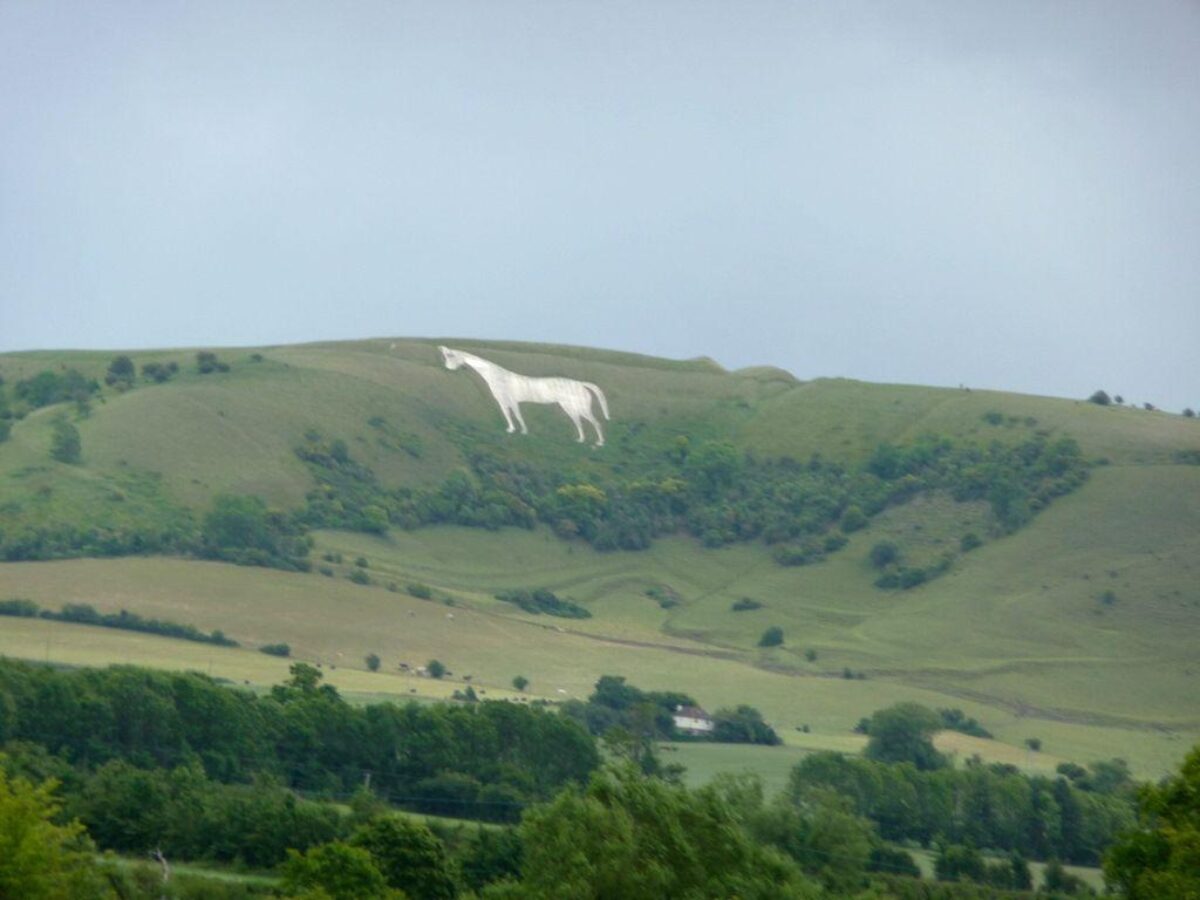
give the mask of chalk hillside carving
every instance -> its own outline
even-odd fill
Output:
[[[599,423],[592,410],[593,397],[597,400],[605,420],[610,418],[605,395],[597,385],[564,377],[531,377],[512,372],[498,365],[466,352],[440,346],[446,369],[456,370],[465,365],[477,372],[488,386],[507,423],[507,432],[514,433],[518,424],[522,434],[529,434],[519,408],[522,402],[559,405],[576,427],[579,443],[586,439],[582,423],[585,419],[596,432],[596,447],[604,446],[604,436]]]

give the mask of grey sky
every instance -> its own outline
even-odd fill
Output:
[[[0,0],[0,349],[248,344],[385,335],[460,335],[590,344],[681,357],[709,354],[730,367],[774,362],[804,377],[827,375],[1082,396],[1099,387],[1176,410],[1200,400],[1200,4],[1193,2],[782,3],[628,2],[34,2]]]

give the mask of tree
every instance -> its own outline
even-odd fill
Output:
[[[53,795],[58,783],[49,781],[37,786],[22,778],[9,779],[0,756],[0,897],[26,898],[30,900],[51,900],[71,898],[107,897],[96,870],[94,849],[77,819],[64,825],[53,824],[61,808]]]
[[[1112,401],[1109,395],[1103,390],[1097,390],[1088,398],[1088,402],[1102,406],[1106,406],[1110,405]]]
[[[522,846],[519,836],[515,828],[487,828],[480,826],[466,838],[456,854],[456,859],[465,887],[479,892],[485,885],[507,879],[519,878]]]
[[[512,680],[512,684],[515,689],[521,692],[523,692],[529,684],[529,680],[523,675],[518,675]]]
[[[869,739],[865,753],[868,758],[886,763],[910,762],[920,770],[931,770],[945,766],[945,759],[933,748],[931,736],[942,728],[941,718],[932,710],[915,703],[900,703],[874,713],[870,719],[868,731]]]
[[[1143,786],[1139,797],[1137,828],[1126,833],[1109,850],[1104,860],[1105,880],[1133,900],[1148,900],[1165,897],[1200,898],[1200,744],[1187,755],[1179,773],[1161,784]]]
[[[446,666],[437,659],[432,659],[427,663],[426,668],[429,675],[436,679],[441,679],[446,674]]]
[[[618,897],[624,900],[657,900],[664,897],[738,897],[748,900],[808,897],[814,894],[792,862],[754,841],[741,825],[729,803],[716,792],[694,791],[653,778],[644,778],[630,765],[597,773],[585,789],[568,788],[548,804],[527,810],[520,826],[523,848],[521,896],[536,900],[565,897],[593,900]]]
[[[780,849],[797,862],[806,873],[819,877],[826,889],[838,897],[856,893],[863,881],[875,835],[872,823],[854,812],[849,799],[828,788],[807,788],[794,792],[790,798],[781,798],[758,817],[753,829],[759,838]]]
[[[289,849],[287,862],[283,865],[283,881],[285,890],[291,894],[321,891],[332,900],[359,900],[366,897],[378,898],[390,896],[388,887],[382,874],[367,850],[337,841],[311,848],[303,854]]]
[[[53,428],[50,455],[57,461],[69,464],[78,464],[81,460],[81,438],[78,430],[73,424],[61,418],[55,421]]]
[[[357,831],[351,839],[351,845],[368,851],[389,887],[402,890],[413,900],[452,900],[456,892],[443,844],[425,825],[399,816],[392,815],[375,819]]]
[[[109,363],[104,382],[109,385],[124,388],[130,387],[137,373],[133,362],[128,355],[118,355]]]
[[[782,628],[778,626],[771,626],[764,631],[758,642],[758,647],[772,647],[781,645],[784,640],[784,636]]]
[[[215,548],[252,548],[274,553],[276,549],[276,543],[268,517],[267,507],[260,498],[252,496],[219,495],[214,499],[212,510],[205,516],[202,534],[206,543]]]
[[[758,710],[748,705],[739,705],[735,710],[723,709],[717,710],[713,717],[714,721],[713,739],[718,742],[775,745],[782,743],[781,739],[771,726],[766,723]]]
[[[377,654],[372,652],[366,655],[365,662],[368,668],[372,672],[376,672],[379,670],[381,663],[381,659]]]

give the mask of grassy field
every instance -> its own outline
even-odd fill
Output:
[[[994,742],[943,736],[947,750],[1049,771],[1058,761],[1124,757],[1144,777],[1165,773],[1200,736],[1200,590],[1200,466],[1177,465],[1176,453],[1200,447],[1200,423],[1177,416],[1042,397],[822,379],[803,383],[769,367],[729,374],[708,360],[672,361],[582,348],[445,340],[528,374],[567,374],[603,385],[612,411],[607,448],[577,446],[570,423],[555,409],[527,408],[531,436],[507,437],[491,398],[474,375],[441,369],[434,341],[380,340],[217,351],[232,371],[201,377],[185,351],[138,352],[135,363],[179,361],[176,380],[119,393],[106,388],[81,420],[84,463],[71,467],[48,459],[51,425],[65,407],[33,411],[0,447],[0,531],[63,524],[195,521],[217,492],[253,492],[280,509],[295,508],[313,482],[292,450],[311,429],[340,438],[389,485],[429,485],[465,464],[460,437],[467,431],[524,460],[582,473],[621,468],[686,434],[695,442],[718,436],[759,454],[860,460],[881,440],[904,441],[931,431],[978,443],[1020,441],[1036,431],[1074,436],[1098,465],[1083,488],[1056,501],[1027,527],[960,557],[948,575],[908,592],[875,589],[867,553],[880,539],[901,542],[913,561],[935,560],[969,530],[986,531],[987,508],[934,495],[884,513],[819,566],[781,568],[758,543],[707,550],[688,538],[661,539],[645,552],[601,554],[541,531],[434,528],[379,536],[318,532],[315,553],[367,558],[372,585],[351,585],[345,563],[329,578],[162,557],[0,564],[0,597],[27,597],[49,607],[79,601],[224,631],[244,645],[235,650],[53,622],[0,619],[0,654],[80,665],[125,662],[198,670],[257,688],[284,679],[288,662],[256,652],[263,643],[288,642],[295,658],[320,663],[330,681],[352,696],[442,698],[470,683],[489,697],[556,700],[586,696],[599,674],[621,674],[642,688],[688,690],[707,709],[747,702],[762,709],[787,742],[775,755],[685,745],[676,751],[697,778],[745,763],[777,783],[798,753],[859,746],[851,730],[859,718],[900,699],[963,709],[997,735]],[[0,355],[0,374],[8,384],[46,368],[73,366],[100,379],[113,353],[41,352]],[[528,615],[493,598],[498,589],[544,586],[589,608],[592,619],[568,620]],[[401,673],[435,657],[454,673],[442,682]],[[755,645],[768,625],[784,629],[784,646],[766,652]],[[668,586],[682,602],[664,610],[646,591]],[[406,595],[410,582],[432,587],[432,601]],[[732,603],[747,596],[762,608],[734,613]],[[510,689],[516,674],[532,680],[525,696]],[[382,672],[365,671],[366,654],[381,655]],[[1024,748],[1028,738],[1041,739],[1042,754]]]

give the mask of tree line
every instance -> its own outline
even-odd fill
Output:
[[[583,779],[600,762],[594,740],[573,722],[541,708],[497,702],[462,705],[375,704],[363,707],[349,705],[331,685],[321,684],[321,671],[304,663],[293,664],[290,679],[263,697],[222,686],[197,673],[163,673],[132,667],[67,671],[0,660],[0,742],[23,741],[43,746],[75,766],[91,771],[116,759],[143,768],[171,769],[195,764],[208,778],[231,785],[269,777],[285,787],[340,796],[351,794],[370,772],[371,788],[412,808],[488,820],[513,820],[524,803],[550,796],[564,783]]]
[[[1086,480],[1088,467],[1075,440],[1038,433],[1016,443],[969,444],[929,435],[909,445],[880,444],[863,466],[851,467],[814,457],[805,463],[788,458],[761,459],[721,441],[704,442],[692,451],[684,438],[683,450],[639,459],[635,474],[623,477],[596,469],[580,480],[580,473],[541,468],[485,448],[475,448],[468,454],[469,470],[453,472],[435,489],[384,488],[369,468],[351,457],[346,443],[311,431],[296,452],[310,467],[316,483],[299,518],[308,526],[381,532],[389,527],[414,528],[437,523],[484,528],[550,526],[560,537],[584,540],[599,550],[640,550],[664,534],[688,533],[710,547],[759,539],[775,547],[775,559],[790,566],[815,562],[846,545],[845,534],[861,529],[873,516],[922,492],[946,490],[958,501],[987,501],[998,533],[1016,530],[1055,498],[1073,490]]]
[[[451,898],[472,891],[483,898],[719,896],[965,898],[1023,896],[1034,885],[1026,859],[1049,859],[1042,887],[1054,897],[1087,891],[1054,860],[1104,864],[1111,881],[1129,898],[1168,896],[1197,886],[1187,856],[1197,831],[1200,749],[1193,751],[1178,777],[1157,787],[1135,788],[1122,765],[1068,766],[1056,780],[974,761],[955,769],[924,747],[942,717],[908,704],[871,715],[866,758],[813,753],[794,768],[786,791],[770,799],[755,775],[721,775],[699,790],[684,787],[677,767],[645,766],[642,747],[613,733],[689,697],[668,692],[646,692],[606,675],[587,705],[614,713],[606,733],[610,762],[601,768],[594,740],[567,715],[510,704],[351,707],[309,665],[294,665],[289,680],[259,698],[194,674],[167,674],[127,667],[71,671],[0,661],[0,821],[46,850],[15,867],[0,865],[0,894],[17,890],[5,878],[52,876],[72,885],[71,897],[156,896],[106,884],[86,841],[134,855],[156,847],[176,859],[222,860],[279,869],[287,895],[388,896],[402,890],[411,898]],[[388,803],[520,824],[491,831],[414,823],[392,815]],[[936,848],[937,884],[921,881],[913,858],[896,844],[909,841]],[[440,776],[443,787],[481,784],[474,795],[422,790]],[[349,801],[341,811],[321,798]],[[991,862],[979,848],[1002,854]]]

